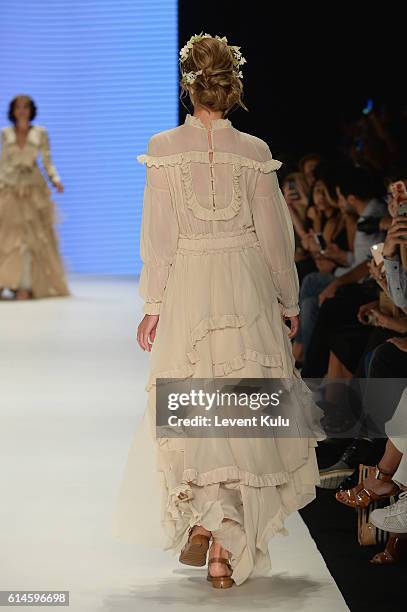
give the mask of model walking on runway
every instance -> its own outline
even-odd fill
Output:
[[[50,190],[37,164],[37,156],[41,154],[44,168],[50,181],[60,194],[64,191],[56,169],[51,160],[48,134],[45,128],[31,124],[36,115],[36,107],[30,96],[20,95],[11,100],[9,111],[9,119],[14,125],[2,129],[2,149],[0,163],[0,295],[4,288],[14,290],[16,299],[22,299],[61,296],[69,295],[63,267],[58,250],[58,240],[53,226],[55,206],[50,196]]]
[[[265,141],[237,129],[225,115],[237,105],[243,106],[241,68],[245,61],[238,47],[230,46],[225,38],[200,35],[193,37],[180,52],[181,86],[189,94],[194,110],[179,127],[155,134],[149,141],[147,154],[137,157],[147,168],[142,224],[141,253],[144,264],[140,279],[140,292],[145,301],[144,314],[137,336],[140,346],[151,353],[150,377],[147,384],[148,406],[131,446],[115,515],[115,535],[140,543],[161,545],[177,554],[182,563],[198,566],[208,565],[208,584],[221,588],[242,584],[250,575],[270,569],[268,542],[275,533],[284,533],[284,518],[313,500],[319,478],[315,455],[316,438],[155,438],[155,406],[156,378],[294,378],[305,386],[294,366],[290,340],[298,328],[298,279],[294,261],[294,235],[290,215],[275,174],[281,163],[274,159]]]

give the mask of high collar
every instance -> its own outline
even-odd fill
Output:
[[[228,119],[223,118],[214,119],[210,120],[213,131],[214,130],[222,128],[232,127],[232,122]],[[206,127],[200,119],[190,114],[187,113],[184,124],[189,125],[203,129],[207,129]]]

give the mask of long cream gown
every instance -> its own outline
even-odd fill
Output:
[[[113,535],[139,543],[161,546],[177,554],[186,543],[190,527],[199,524],[210,530],[232,555],[233,579],[239,585],[251,575],[266,572],[270,566],[268,543],[273,534],[284,533],[284,517],[313,500],[319,477],[315,455],[318,438],[175,438],[155,439],[155,404],[156,378],[214,377],[249,378],[280,377],[302,379],[295,368],[288,331],[282,315],[298,315],[298,279],[294,261],[294,235],[290,214],[279,187],[276,172],[281,163],[273,159],[268,145],[261,139],[236,129],[228,119],[212,119],[210,132],[197,117],[188,115],[183,125],[154,135],[149,142],[147,154],[138,156],[139,161],[146,164],[146,180],[142,221],[141,254],[144,265],[140,276],[140,292],[145,301],[144,313],[160,315],[151,355],[147,410],[134,436],[121,485],[113,522]],[[303,382],[304,408],[311,394]]]
[[[59,182],[59,177],[51,158],[48,133],[44,127],[36,125],[30,127],[24,147],[20,147],[17,141],[14,127],[2,128],[2,146],[0,162],[0,288],[16,289],[21,288],[33,290],[33,297],[37,298],[69,295],[63,265],[59,253],[58,239],[54,229],[55,217],[55,206],[47,183],[37,163],[37,158],[41,154],[44,167],[50,181],[54,183]]]

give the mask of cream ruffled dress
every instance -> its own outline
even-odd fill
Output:
[[[47,183],[37,163],[37,157],[41,155],[45,171],[52,183],[59,182],[59,177],[51,158],[48,133],[45,128],[34,124],[30,129],[24,146],[20,147],[17,141],[14,127],[2,128],[2,147],[0,163],[0,288],[16,289],[20,288],[31,289],[35,298],[69,295],[64,269],[59,253],[58,240],[54,229],[55,217],[55,206]]]
[[[289,212],[275,174],[281,163],[273,159],[268,145],[261,139],[236,129],[229,119],[213,119],[209,131],[197,117],[188,115],[183,125],[154,135],[149,142],[147,154],[138,156],[139,161],[146,164],[146,180],[142,221],[141,254],[144,265],[140,276],[140,292],[145,301],[144,313],[160,315],[151,355],[147,410],[134,436],[121,485],[113,522],[113,535],[138,543],[161,546],[178,554],[187,541],[190,527],[199,524],[211,531],[232,556],[233,579],[239,585],[251,575],[267,572],[270,567],[268,542],[275,533],[284,533],[284,517],[313,500],[319,477],[315,453],[318,438],[155,438],[156,378],[273,378],[278,377],[296,379],[303,388],[297,399],[300,409],[307,406],[311,394],[295,368],[288,331],[282,315],[298,315],[298,279],[294,261],[294,232]]]

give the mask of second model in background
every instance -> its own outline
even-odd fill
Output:
[[[0,165],[0,293],[6,288],[14,292],[16,299],[51,297],[69,295],[64,269],[59,252],[58,241],[54,228],[55,218],[55,208],[48,185],[37,163],[37,156],[41,154],[44,168],[53,186],[61,193],[64,189],[51,159],[48,134],[45,128],[31,123],[36,115],[36,107],[34,102],[28,95],[18,95],[11,101],[9,109],[9,119],[13,125],[2,129],[2,151]]]

